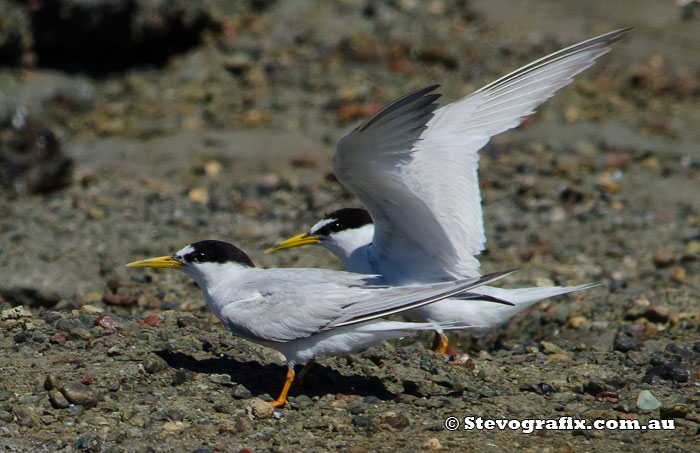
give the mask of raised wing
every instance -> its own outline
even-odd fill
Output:
[[[609,46],[620,39],[627,29],[611,32],[574,45],[542,58],[503,77],[461,100],[436,110],[434,102],[439,95],[431,93],[437,86],[426,87],[401,98],[378,112],[340,140],[334,160],[334,170],[339,180],[360,199],[370,213],[375,223],[375,233],[370,252],[377,273],[390,277],[393,283],[405,280],[421,281],[479,275],[479,262],[476,256],[483,250],[485,239],[477,173],[478,151],[495,135],[515,127],[560,88],[571,82],[574,76],[592,65],[596,59],[610,50]]]
[[[469,290],[501,278],[513,272],[508,271],[491,274],[483,277],[425,285],[381,287],[346,286],[330,284],[311,290],[297,280],[272,277],[263,279],[267,290],[258,290],[249,298],[232,302],[221,309],[221,320],[231,330],[254,341],[263,342],[286,342],[311,336],[315,334],[380,318],[429,304]],[[466,301],[463,303],[492,303],[480,301]]]

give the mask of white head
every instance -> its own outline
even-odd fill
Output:
[[[371,216],[366,210],[357,208],[343,208],[327,214],[307,232],[293,237],[269,249],[268,252],[314,244],[321,245],[333,253],[345,263],[352,253],[359,248],[371,244],[374,232],[374,227]]]
[[[193,277],[202,289],[219,281],[230,279],[236,271],[256,267],[251,259],[240,249],[229,243],[216,240],[204,240],[186,246],[175,254],[142,260],[127,264],[127,266],[134,267],[170,268],[180,270]]]

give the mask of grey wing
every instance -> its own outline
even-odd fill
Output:
[[[270,292],[259,291],[250,298],[229,303],[221,312],[222,322],[236,333],[254,341],[275,342],[287,342],[344,326],[348,326],[398,313],[431,303],[497,280],[511,273],[507,271],[478,278],[424,285],[387,287],[383,288],[354,286],[332,288],[328,286],[303,285],[296,282],[270,279],[265,281]]]
[[[389,105],[340,140],[334,160],[334,170],[340,182],[356,195],[369,211],[375,223],[374,254],[387,269],[376,269],[385,276],[394,273],[419,276],[427,271],[440,271],[443,277],[475,276],[479,274],[479,263],[476,257],[483,249],[485,241],[477,173],[478,151],[495,135],[516,126],[538,106],[571,81],[575,75],[592,65],[597,58],[608,52],[611,44],[621,39],[627,29],[611,32],[568,47],[529,64],[484,87],[466,98],[434,111],[437,95],[431,93],[437,86],[427,87],[410,94]],[[406,249],[411,251],[412,261],[405,256]]]

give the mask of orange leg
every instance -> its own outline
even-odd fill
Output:
[[[285,382],[282,390],[278,398],[274,401],[270,403],[273,407],[280,407],[284,406],[287,402],[287,395],[291,385],[294,379],[295,374],[292,366],[288,364],[288,369]]]
[[[436,331],[435,334],[435,338],[432,347],[433,350],[442,354],[446,353],[448,345],[448,340],[447,336]]]

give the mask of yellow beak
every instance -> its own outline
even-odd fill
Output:
[[[182,269],[186,265],[170,256],[161,256],[133,262],[125,265],[131,267],[142,267],[163,268]]]
[[[316,244],[320,242],[320,238],[314,235],[307,233],[302,233],[287,240],[277,245],[266,250],[266,253],[270,252],[274,252],[279,250],[291,248],[300,247],[308,245]]]

